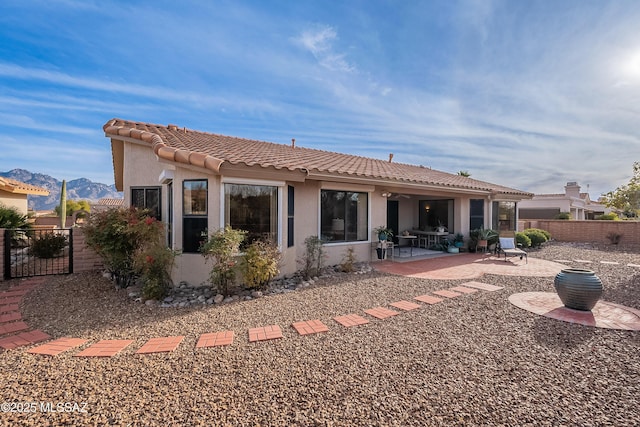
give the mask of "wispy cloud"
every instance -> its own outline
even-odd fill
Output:
[[[335,29],[329,26],[320,26],[315,28],[305,30],[298,36],[294,40],[297,44],[308,51],[313,55],[320,65],[332,71],[351,72],[355,71],[355,67],[348,62],[344,53],[337,52],[334,47],[334,43],[338,38]]]

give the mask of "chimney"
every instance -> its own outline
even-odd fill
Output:
[[[565,187],[565,192],[566,196],[571,197],[579,198],[580,196],[580,191],[581,187],[576,183],[578,182],[567,182],[566,186]]]
[[[291,144],[292,148],[295,148],[295,138],[293,138],[291,139],[292,145]]]
[[[388,162],[391,163],[394,156],[394,154],[392,153],[389,154],[389,158]]]

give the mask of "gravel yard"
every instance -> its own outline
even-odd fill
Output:
[[[506,300],[510,294],[528,291],[553,291],[553,278],[517,277],[486,275],[478,281],[506,287],[498,292],[481,291],[401,314],[348,329],[334,322],[333,317],[380,306],[460,284],[469,280],[423,280],[375,273],[343,276],[303,290],[228,304],[185,309],[152,307],[136,303],[98,274],[55,276],[27,296],[22,307],[23,316],[32,328],[39,328],[55,338],[67,336],[91,340],[84,347],[101,339],[134,339],[134,343],[113,358],[73,358],[78,349],[52,357],[28,354],[23,348],[0,353],[2,402],[86,402],[86,413],[4,413],[0,415],[2,425],[134,425],[145,426],[186,425],[280,426],[297,425],[452,426],[456,425],[615,426],[640,426],[640,333],[587,327],[544,318],[513,306]],[[604,282],[604,300],[640,309],[640,269],[626,264],[640,264],[640,249],[589,245],[549,244],[529,256],[551,260],[593,260],[586,268],[593,269]],[[149,338],[184,334],[184,342],[172,353],[141,355],[133,354]],[[202,333],[233,330],[236,338],[231,346],[195,349],[196,340]],[[247,329],[276,324],[283,328],[284,339],[249,344]],[[294,321],[319,319],[329,327],[329,332],[302,337],[290,326]],[[619,265],[603,264],[599,261],[617,261]],[[567,266],[586,267],[574,261]]]

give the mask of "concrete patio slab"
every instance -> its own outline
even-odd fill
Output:
[[[408,311],[420,308],[421,306],[412,302],[411,302],[403,300],[391,303],[389,304],[392,306],[402,310]]]

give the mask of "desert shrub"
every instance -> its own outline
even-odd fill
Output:
[[[87,243],[102,259],[105,266],[111,274],[119,287],[129,287],[139,276],[144,283],[151,280],[168,280],[174,256],[173,252],[160,257],[158,253],[167,248],[164,243],[165,234],[163,224],[150,216],[147,210],[132,208],[117,208],[91,214],[88,221],[83,227]],[[158,263],[152,268],[147,266],[139,259],[146,259],[147,255],[156,257]],[[164,269],[167,273],[160,274],[158,269]],[[165,282],[162,286],[170,286]]]
[[[30,250],[31,254],[39,258],[49,259],[58,256],[65,247],[67,243],[67,239],[65,235],[52,232],[46,232],[38,235],[33,241]]]
[[[171,273],[177,253],[171,249],[161,244],[148,244],[139,250],[134,259],[134,270],[140,277],[142,284],[142,295],[147,299],[154,299],[159,300],[167,294],[172,284]]]
[[[30,228],[30,225],[28,221],[28,216],[22,214],[14,207],[8,207],[4,205],[0,204],[0,228],[12,229],[25,228]]]
[[[214,231],[203,244],[200,250],[207,261],[212,260],[214,264],[210,272],[210,279],[211,283],[217,286],[217,291],[226,295],[228,294],[229,284],[234,284],[238,265],[237,258],[240,253],[240,245],[244,240],[247,232],[243,230],[236,230],[227,225],[225,228]]]
[[[532,228],[526,229],[522,232],[531,240],[531,247],[538,248],[544,243],[549,240],[547,236],[550,236],[550,234],[544,230]]]
[[[571,218],[571,213],[569,212],[561,212],[555,216],[555,219],[560,220],[570,220]]]
[[[605,214],[597,216],[596,219],[599,220],[611,220],[615,221],[616,220],[620,220],[620,219],[616,213],[608,213],[610,214]]]
[[[606,237],[609,241],[611,244],[615,245],[619,244],[620,241],[623,236],[623,234],[614,232],[609,232],[606,236]]]
[[[530,247],[532,243],[531,240],[525,233],[521,232],[517,232],[515,235],[516,243],[520,245],[524,248],[526,248]]]
[[[305,239],[305,251],[298,263],[302,265],[301,272],[304,278],[308,279],[319,274],[322,269],[325,255],[321,240],[316,236],[310,236]]]
[[[357,257],[356,257],[354,248],[351,245],[345,252],[342,261],[340,265],[343,272],[349,273],[354,271],[355,267],[355,263],[357,262]]]
[[[271,280],[279,274],[279,264],[281,257],[280,252],[276,244],[269,240],[254,240],[245,250],[242,259],[242,269],[245,285],[249,288],[262,288],[268,285]]]

